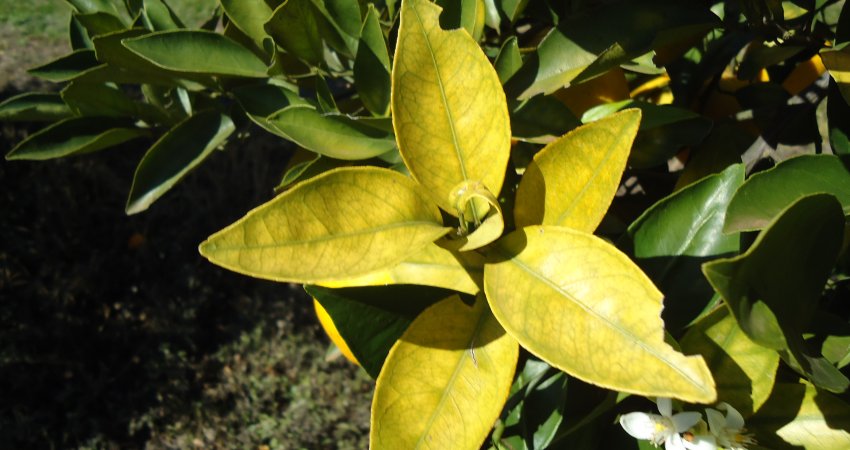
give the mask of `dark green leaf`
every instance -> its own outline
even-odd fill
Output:
[[[73,110],[76,115],[85,116],[131,117],[142,119],[149,123],[159,123],[167,121],[168,117],[164,112],[149,104],[134,101],[128,97],[120,89],[103,84],[92,84],[72,82],[62,91],[62,98],[69,107]]]
[[[767,347],[783,351],[786,361],[821,387],[838,392],[844,391],[850,382],[824,359],[810,356],[804,345],[802,333],[812,318],[822,291],[840,250],[844,232],[844,219],[840,204],[830,194],[815,194],[801,198],[788,207],[762,231],[750,249],[738,257],[713,261],[704,265],[703,270],[711,284],[724,298],[742,330],[754,341]]]
[[[93,13],[102,12],[110,14],[120,19],[125,25],[129,25],[131,20],[128,14],[128,11],[121,0],[65,0],[69,3],[80,13],[86,14]]]
[[[806,195],[821,192],[825,192],[836,196],[842,207],[845,214],[850,214],[850,172],[845,164],[837,157],[830,155],[803,155],[782,162],[772,169],[752,175],[733,198],[728,211],[724,231],[729,232],[762,229],[791,203]]]
[[[290,106],[297,105],[309,106],[308,102],[302,98],[294,91],[285,87],[269,84],[241,86],[233,91],[239,104],[248,115],[250,119],[266,130],[275,134],[280,132],[266,119],[271,115]]]
[[[360,34],[360,39],[353,69],[355,86],[365,107],[376,116],[385,116],[389,113],[390,91],[390,62],[385,38],[381,27],[377,10],[370,3]]]
[[[827,117],[829,132],[829,141],[832,149],[835,154],[844,155],[850,154],[850,121],[847,120],[850,115],[850,105],[848,105],[841,93],[835,80],[830,79],[827,103]]]
[[[29,74],[54,82],[60,82],[67,81],[98,65],[98,61],[95,57],[95,51],[88,49],[80,49],[59,58],[41,66],[29,70]]]
[[[484,21],[485,15],[483,10],[484,4],[482,0],[436,0],[436,2],[443,10],[440,17],[440,22],[441,28],[448,30],[462,28],[466,30],[476,41],[480,40],[483,33]]]
[[[494,65],[500,80],[504,84],[519,70],[522,65],[522,59],[518,44],[517,38],[513,36],[505,40],[495,60]]]
[[[312,65],[317,65],[324,61],[323,42],[319,27],[320,18],[311,0],[287,0],[276,9],[264,27],[265,31],[273,38],[276,43],[288,53]]]
[[[103,118],[69,118],[51,125],[30,136],[15,147],[6,156],[6,160],[46,160],[75,154],[92,152],[110,147],[146,135],[146,131],[135,128],[128,121]]]
[[[134,214],[145,210],[173,186],[192,169],[200,163],[236,129],[230,118],[217,112],[205,111],[192,116],[177,125],[158,140],[147,152],[137,167],[126,208],[127,214]]]
[[[563,135],[567,132],[581,125],[579,119],[575,117],[569,108],[559,101],[549,96],[540,95],[520,103],[510,111],[510,117],[512,137],[519,140],[537,143],[548,143]]]
[[[63,119],[72,115],[71,111],[58,94],[48,93],[39,93],[31,92],[14,96],[7,99],[0,103],[0,121],[45,121],[49,122]]]
[[[264,41],[269,37],[264,28],[264,24],[271,18],[273,11],[264,0],[220,0],[221,5],[229,19],[246,35],[250,37],[260,49],[264,49]]]
[[[252,52],[229,38],[215,32],[180,30],[153,33],[140,37],[123,39],[123,45],[138,55],[146,59],[155,65],[169,70],[190,73],[252,77],[262,78],[267,76],[267,65]]]
[[[737,163],[720,174],[709,176],[661,200],[648,209],[629,227],[628,238],[635,260],[665,295],[663,315],[667,328],[672,331],[680,329],[693,320],[712,298],[713,290],[702,276],[700,269],[701,264],[718,255],[729,255],[737,253],[740,248],[739,234],[725,235],[722,231],[726,210],[731,198],[744,181],[744,166]]]
[[[87,30],[87,35],[93,37],[126,29],[124,25],[115,15],[103,12],[95,12],[84,14],[74,14],[74,18]]]
[[[151,27],[154,31],[160,31],[175,30],[185,28],[185,26],[173,10],[162,0],[144,0],[144,13],[150,23]]]
[[[69,40],[71,44],[72,50],[88,49],[92,49],[93,45],[91,40],[82,24],[78,20],[72,13],[69,23]]]
[[[376,378],[391,347],[417,315],[427,307],[453,293],[447,290],[400,285],[375,287],[332,289],[316,286],[304,286],[308,293],[319,301],[331,317],[339,333],[361,365],[372,377]]]

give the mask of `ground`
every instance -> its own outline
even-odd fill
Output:
[[[283,142],[252,129],[254,135],[219,152],[144,213],[129,218],[123,212],[133,170],[149,141],[93,154],[46,162],[0,162],[0,346],[0,448],[301,448],[366,448],[372,379],[341,358],[326,357],[328,342],[315,322],[310,301],[299,287],[251,279],[213,266],[197,254],[197,243],[270,197],[290,154]],[[24,2],[0,1],[0,101],[25,89],[51,88],[28,77],[23,69],[63,54],[67,7],[59,0]],[[3,153],[40,125],[3,123],[0,148]],[[177,11],[201,18],[204,2],[170,1]]]

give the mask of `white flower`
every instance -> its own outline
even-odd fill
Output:
[[[657,447],[663,443],[666,450],[688,450],[680,433],[685,432],[700,421],[702,416],[697,412],[684,412],[673,415],[671,398],[657,398],[657,404],[660,415],[637,412],[629,413],[620,417],[620,423],[626,432],[637,439],[648,440]]]
[[[725,418],[720,411],[709,408],[706,409],[706,414],[710,431],[716,439],[717,444],[729,450],[746,450],[746,445],[756,444],[751,435],[745,434],[744,420],[740,413],[727,403],[722,402],[718,404],[718,408],[726,411]]]

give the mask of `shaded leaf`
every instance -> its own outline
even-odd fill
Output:
[[[353,70],[355,86],[365,107],[378,116],[386,116],[389,112],[391,90],[390,85],[390,61],[385,38],[382,31],[377,10],[370,4],[360,32],[360,39]]]
[[[200,163],[235,130],[235,126],[228,116],[212,111],[207,111],[193,115],[177,125],[159,139],[143,157],[136,170],[126,207],[126,214],[135,214],[145,210],[155,201],[175,185],[179,180]]]
[[[12,149],[6,156],[6,160],[44,160],[105,149],[130,140],[147,135],[147,131],[132,127],[130,121],[104,118],[70,118],[55,123],[31,135]]]
[[[716,397],[713,378],[702,358],[682,356],[664,341],[664,327],[660,316],[662,295],[631,260],[605,241],[587,233],[563,227],[527,227],[514,232],[497,242],[492,261],[485,266],[484,285],[493,313],[504,327],[527,350],[571,375],[598,386],[648,396],[661,396],[677,398],[690,402],[711,403]]]
[[[99,64],[95,56],[95,51],[88,49],[80,49],[40,66],[28,70],[31,75],[45,79],[52,82],[61,82],[70,80],[78,76],[83,72],[93,68]]]
[[[232,22],[246,35],[252,39],[259,49],[264,49],[264,41],[269,37],[263,25],[271,18],[273,11],[264,0],[220,0],[220,3],[225,13]]]
[[[744,166],[736,163],[720,174],[709,176],[657,202],[630,225],[628,230],[629,246],[636,262],[662,291],[665,296],[664,318],[669,330],[678,330],[693,320],[712,298],[713,290],[701,274],[700,265],[711,257],[735,254],[740,250],[740,238],[738,234],[726,235],[722,231],[728,205],[735,192],[744,181]]]
[[[186,27],[180,19],[167,3],[162,0],[144,0],[144,15],[148,20],[153,30],[158,31],[176,30]]]
[[[360,167],[335,169],[299,184],[272,200],[248,213],[245,217],[208,238],[200,247],[201,254],[216,264],[239,273],[272,280],[313,283],[356,277],[393,266],[421,250],[448,231],[442,227],[440,213],[413,180],[387,169]]]
[[[233,92],[242,109],[246,112],[250,119],[268,132],[278,134],[279,130],[268,120],[269,116],[290,106],[297,105],[310,105],[306,100],[298,96],[297,92],[286,87],[270,84],[259,84],[237,87]]]
[[[265,31],[273,38],[276,43],[288,53],[312,65],[319,65],[324,59],[323,42],[319,27],[321,18],[317,17],[317,12],[311,0],[287,0],[275,9],[269,19],[264,26]]]
[[[483,443],[507,398],[518,356],[518,345],[500,326],[488,309],[486,302],[479,298],[471,308],[454,295],[428,308],[411,324],[391,351],[377,381],[372,407],[370,447],[375,450],[425,447],[432,448],[477,449]]]
[[[149,104],[133,101],[119,89],[105,84],[94,84],[71,82],[62,90],[61,95],[66,104],[78,115],[87,116],[132,117],[141,118],[149,123],[168,122],[168,117],[164,112]]]
[[[63,101],[59,94],[47,93],[28,92],[7,98],[0,103],[0,120],[5,121],[43,121],[50,122],[60,120],[68,117],[72,115],[71,111]]]
[[[549,145],[535,155],[533,162],[529,165],[518,187],[514,215],[517,227],[540,224],[565,226],[592,233],[601,221],[617,190],[641,117],[640,110],[629,110],[577,128]]]
[[[464,30],[443,31],[439,25],[440,8],[426,0],[410,0],[402,3],[401,21],[392,74],[392,97],[393,121],[400,152],[413,177],[419,181],[445,211],[457,216],[449,197],[455,187],[464,182],[481,182],[491,192],[500,192],[510,151],[510,129],[507,109],[501,84],[489,61],[475,42]]]

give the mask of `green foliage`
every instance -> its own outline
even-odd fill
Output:
[[[684,436],[724,447],[755,445],[739,423],[752,417],[756,441],[812,448],[850,446],[850,429],[846,428],[848,307],[848,194],[847,129],[847,9],[842,2],[716,1],[710,4],[655,0],[649,2],[441,1],[408,0],[373,3],[356,0],[223,1],[203,29],[188,29],[164,1],[129,2],[72,0],[72,52],[31,71],[46,80],[68,83],[60,97],[29,94],[0,104],[3,119],[55,121],[8,152],[7,159],[44,159],[99,150],[137,138],[158,137],[138,166],[127,209],[130,215],[147,209],[217,147],[257,127],[302,149],[276,189],[283,192],[201,243],[200,252],[213,263],[240,273],[276,281],[307,283],[358,360],[377,381],[370,434],[372,448],[478,448],[636,447],[611,420],[640,404],[632,395],[657,398],[661,415],[625,414],[620,421],[630,435],[670,447]],[[694,411],[673,414],[668,400],[717,405],[702,424]]]

